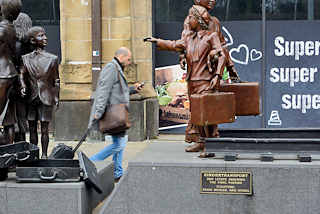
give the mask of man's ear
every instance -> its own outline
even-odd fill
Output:
[[[36,44],[36,42],[35,38],[31,37],[30,39],[30,43],[34,45]]]

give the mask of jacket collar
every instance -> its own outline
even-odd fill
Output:
[[[124,70],[124,67],[118,59],[119,58],[114,57],[114,58],[117,62],[119,66],[120,64],[121,69]]]
[[[126,78],[123,72],[123,70],[119,62],[116,58],[113,58],[111,62],[115,64],[117,68],[120,73],[120,74],[126,81]]]

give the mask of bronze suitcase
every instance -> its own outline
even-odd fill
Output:
[[[259,83],[257,82],[249,82],[245,83],[225,83],[221,84],[219,91],[222,92],[231,92],[235,93],[236,105],[236,116],[242,116],[259,115],[260,113],[260,100],[259,87]]]
[[[225,123],[230,123],[235,121],[235,94],[230,92],[226,93],[222,92],[216,92],[218,93],[206,94],[197,94],[191,95],[191,124],[202,126],[207,125],[211,125]]]

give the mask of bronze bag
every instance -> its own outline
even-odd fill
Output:
[[[129,116],[128,109],[126,104],[113,104],[108,107],[107,110],[99,121],[99,130],[103,133],[112,134],[116,134],[124,131],[130,128],[131,125],[129,121]]]

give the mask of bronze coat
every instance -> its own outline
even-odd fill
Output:
[[[59,101],[59,89],[60,91],[59,82],[58,57],[54,55],[44,51],[32,51],[34,52],[22,56],[23,64],[25,69],[22,70],[22,79],[28,81],[21,84],[26,86],[29,93],[29,97],[28,101],[31,103],[38,95],[43,104],[51,106],[57,104]]]
[[[179,52],[186,51],[186,56],[188,67],[186,81],[211,80],[214,74],[209,72],[207,63],[208,57],[211,51],[220,52],[222,49],[221,44],[217,35],[217,33],[212,33],[208,31],[202,30],[196,33],[191,31],[182,39],[174,41],[157,39],[157,45],[158,49],[163,50],[174,51]],[[223,70],[219,70],[221,71],[216,71],[216,73],[222,75]]]

